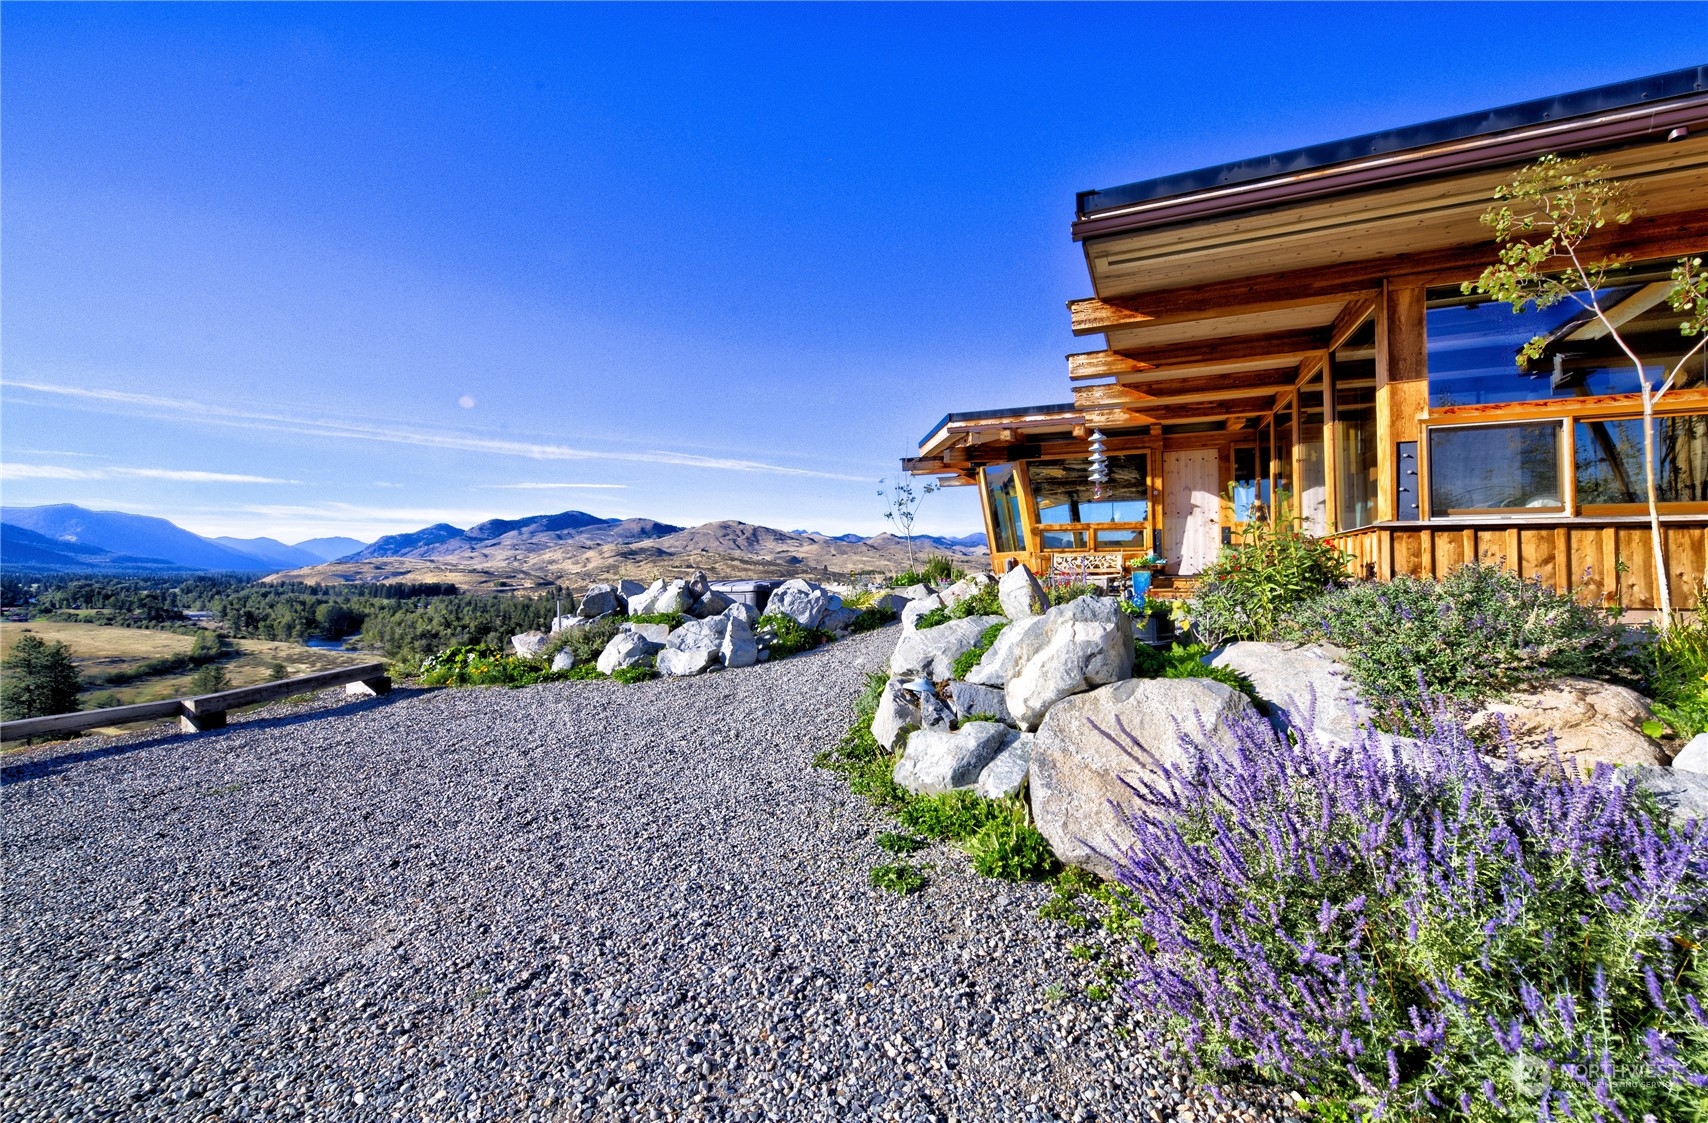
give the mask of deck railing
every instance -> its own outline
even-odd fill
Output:
[[[177,716],[183,732],[199,732],[225,727],[227,711],[342,685],[347,695],[372,696],[388,693],[392,685],[383,663],[373,662],[181,699],[165,700],[17,720],[0,723],[0,741],[9,742],[48,734],[71,732]]]

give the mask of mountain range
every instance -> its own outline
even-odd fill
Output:
[[[164,519],[60,504],[33,508],[0,508],[0,567],[41,572],[146,572],[229,571],[273,574],[269,579],[330,583],[370,581],[452,581],[469,588],[512,588],[624,578],[649,580],[701,569],[719,578],[812,576],[900,570],[910,562],[908,544],[890,533],[871,537],[780,530],[728,520],[687,528],[643,518],[611,519],[577,511],[484,521],[466,529],[442,523],[365,544],[350,538],[321,538],[289,545],[271,538],[205,538]],[[958,537],[914,536],[911,556],[920,560],[928,552],[946,553],[965,563],[984,557],[984,535]]]

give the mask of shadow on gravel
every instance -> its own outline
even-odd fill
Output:
[[[0,766],[0,786],[45,779],[80,764],[149,749],[181,745],[188,736],[200,740],[220,737],[230,733],[285,728],[326,718],[389,706],[401,701],[431,692],[430,688],[396,687],[388,694],[276,717],[245,720],[241,714],[225,729],[196,734],[169,733],[137,740],[110,740],[83,750],[59,752],[54,755],[32,755],[30,759]],[[48,752],[48,746],[27,750],[23,753],[38,754]],[[77,742],[67,742],[65,746],[69,750]]]

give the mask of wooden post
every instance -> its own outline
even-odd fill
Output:
[[[1426,323],[1426,291],[1420,286],[1394,286],[1386,282],[1376,312],[1377,520],[1390,521],[1396,518],[1399,485],[1397,443],[1419,440],[1418,415],[1428,410],[1428,383]]]

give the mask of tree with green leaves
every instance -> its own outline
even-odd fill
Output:
[[[0,664],[0,720],[14,720],[74,712],[79,708],[78,697],[82,684],[80,675],[72,661],[69,649],[62,643],[48,643],[32,633],[24,633]]]
[[[191,678],[190,689],[196,695],[202,695],[216,693],[227,688],[229,681],[225,669],[217,664],[210,663],[199,668]]]
[[[918,505],[927,496],[939,490],[941,485],[935,482],[927,483],[916,492],[911,480],[904,477],[894,480],[881,480],[877,494],[885,502],[884,516],[903,536],[907,546],[910,573],[915,570],[912,532]]]
[[[1611,178],[1608,165],[1589,166],[1585,160],[1546,155],[1518,173],[1494,193],[1497,203],[1480,218],[1500,246],[1497,264],[1487,267],[1476,281],[1464,283],[1461,291],[1482,293],[1508,304],[1516,314],[1528,308],[1543,309],[1570,300],[1594,317],[1636,371],[1642,404],[1643,466],[1662,631],[1672,626],[1672,604],[1664,556],[1655,477],[1655,407],[1677,383],[1687,364],[1708,342],[1708,280],[1701,257],[1680,258],[1672,271],[1667,301],[1681,317],[1680,334],[1696,341],[1672,367],[1656,378],[1620,332],[1621,321],[1600,297],[1617,271],[1628,263],[1629,255],[1595,252],[1589,242],[1609,224],[1627,225],[1640,210],[1623,183]],[[1516,362],[1521,369],[1542,356],[1551,338],[1538,334],[1517,353]]]

